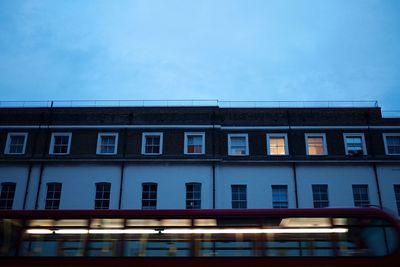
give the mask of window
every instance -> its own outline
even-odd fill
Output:
[[[24,154],[25,152],[26,145],[28,133],[9,133],[7,137],[6,145],[5,150],[5,154]]]
[[[396,184],[395,186],[394,184],[394,189],[396,202],[397,206],[398,215],[400,215],[400,184]]]
[[[272,185],[272,204],[273,208],[288,208],[288,200],[287,185]]]
[[[288,155],[288,150],[287,135],[285,134],[267,134],[267,151],[268,155]]]
[[[162,154],[163,134],[161,133],[143,133],[142,142],[142,154],[149,155],[158,155]]]
[[[53,133],[51,139],[50,147],[50,151],[49,154],[53,154],[62,155],[69,154],[70,150],[71,137],[72,133]]]
[[[96,190],[95,205],[95,209],[109,209],[110,197],[111,183],[102,182],[100,183],[96,183]]]
[[[116,154],[117,152],[118,137],[118,133],[99,133],[98,135],[97,148],[97,154],[105,154],[109,155]]]
[[[184,146],[184,154],[204,154],[205,152],[205,133],[185,133]]]
[[[370,204],[369,200],[368,191],[368,185],[362,184],[360,185],[354,185],[352,186],[353,190],[354,204],[356,207],[365,207],[369,205]]]
[[[16,183],[6,182],[1,184],[0,204],[0,209],[12,209],[13,205],[14,198],[16,187]]]
[[[314,208],[324,208],[329,206],[328,193],[328,185],[324,184],[320,184],[318,185],[312,185],[313,201]]]
[[[306,140],[306,147],[307,155],[327,155],[327,148],[325,134],[305,134]]]
[[[157,183],[143,183],[142,186],[142,209],[156,209],[157,205]]]
[[[232,195],[232,207],[233,209],[242,208],[247,208],[247,185],[231,185]]]
[[[61,194],[62,184],[60,183],[47,183],[47,192],[45,205],[45,209],[59,209]]]
[[[234,156],[240,156],[247,155],[249,154],[248,147],[248,135],[246,134],[229,134],[228,137],[228,154]]]
[[[400,155],[400,134],[394,133],[387,133],[383,134],[384,137],[385,151],[387,155]]]
[[[200,209],[201,207],[201,183],[186,183],[186,209]]]
[[[344,140],[346,155],[367,155],[366,148],[364,139],[364,135],[361,133],[346,133],[342,136],[344,136]]]

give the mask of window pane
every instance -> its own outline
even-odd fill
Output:
[[[151,135],[147,135],[145,138],[145,153],[148,154],[159,154],[160,152],[160,136],[156,135],[152,136]]]
[[[143,183],[142,186],[142,209],[155,209],[157,205],[157,184],[153,183]]]
[[[328,195],[328,185],[312,185],[313,196],[313,200],[314,208],[320,208],[327,207],[329,206]]]
[[[186,186],[186,208],[189,209],[200,209],[201,207],[201,183],[187,183]]]
[[[12,209],[13,205],[14,195],[15,195],[16,183],[2,183],[1,185],[0,204],[0,209]]]
[[[308,150],[308,154],[311,155],[324,155],[324,146],[323,137],[309,137],[307,138]]]
[[[287,186],[285,185],[273,185],[272,188],[273,207],[274,208],[288,208],[288,203]]]
[[[368,186],[369,185],[354,185],[352,186],[353,190],[354,204],[356,207],[364,207],[369,205]]]
[[[107,209],[109,208],[110,192],[111,187],[111,183],[96,183],[96,194],[95,205],[95,209]]]
[[[285,137],[281,136],[283,137],[269,137],[269,147],[270,155],[284,155],[286,154],[285,147]]]
[[[387,149],[389,154],[400,154],[400,136],[387,136],[386,139]]]
[[[247,208],[247,186],[245,185],[233,185],[231,186],[232,192],[232,208]]]
[[[244,137],[239,137],[231,136],[230,139],[230,154],[233,155],[245,155],[247,146],[246,145],[246,138]]]

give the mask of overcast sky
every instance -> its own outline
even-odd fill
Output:
[[[34,1],[0,0],[0,100],[121,99],[189,99],[256,100],[377,100],[384,109],[400,109],[400,1],[396,0],[231,0],[146,0],[138,1],[62,0]]]

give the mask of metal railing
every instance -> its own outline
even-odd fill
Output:
[[[209,100],[66,100],[44,101],[0,101],[0,108],[37,108],[60,107],[203,107],[208,106],[226,108],[340,108],[347,107],[351,108],[364,107],[378,107],[378,102],[374,100],[358,101],[224,101],[214,100]]]

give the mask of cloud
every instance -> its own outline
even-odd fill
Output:
[[[398,29],[400,6],[396,1],[355,0],[349,1],[254,1],[250,4],[246,1],[116,1],[74,1],[0,1],[0,34],[5,37],[0,40],[0,92],[3,99],[31,100],[40,99],[185,99],[198,98],[238,100],[332,100],[377,99],[389,107],[395,106],[399,98],[397,91],[400,80],[400,34]]]

